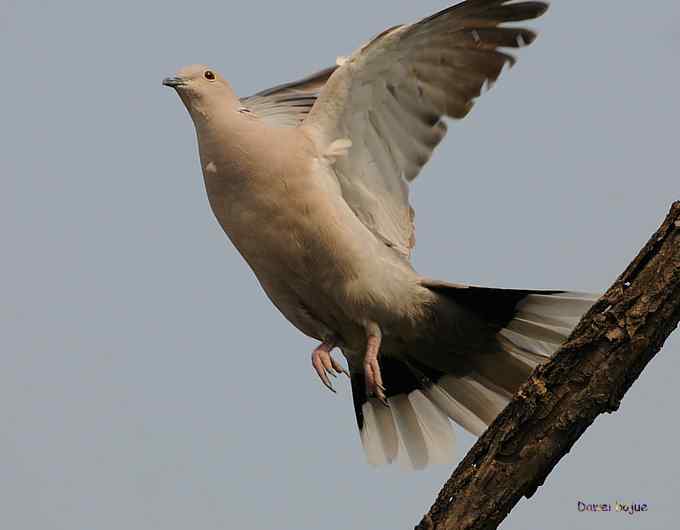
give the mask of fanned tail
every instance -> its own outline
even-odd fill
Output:
[[[447,463],[453,460],[454,437],[449,418],[476,436],[480,436],[508,403],[521,384],[526,381],[535,367],[549,359],[567,338],[582,316],[598,299],[600,295],[563,291],[515,290],[458,286],[442,282],[424,281],[424,285],[439,295],[441,307],[432,343],[426,346],[416,345],[405,354],[396,356],[385,353],[380,361],[389,407],[366,395],[362,368],[350,365],[355,408],[363,445],[369,464],[380,465],[399,460],[406,468],[421,469],[433,463]]]

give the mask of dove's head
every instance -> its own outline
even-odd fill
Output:
[[[228,108],[229,104],[238,105],[238,99],[228,82],[218,73],[213,69],[204,65],[191,65],[178,71],[175,76],[164,79],[162,84],[175,89],[194,119],[199,115],[204,115],[211,113],[211,109]]]

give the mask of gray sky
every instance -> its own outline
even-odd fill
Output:
[[[184,64],[198,62],[214,65],[244,95],[322,68],[386,27],[425,16],[450,4],[444,0],[371,2],[365,0],[276,2],[264,8],[262,2],[228,2],[0,0],[0,53],[3,65],[0,176],[0,500],[0,527],[15,530],[286,528],[298,530],[394,529],[414,526],[452,470],[443,466],[412,474],[393,467],[376,471],[365,464],[356,430],[348,382],[343,380],[337,397],[322,388],[309,363],[312,341],[300,334],[279,315],[211,216],[204,193],[191,122],[176,96],[159,81]],[[421,273],[453,281],[503,287],[559,288],[596,291],[609,286],[655,229],[678,193],[680,4],[672,0],[656,0],[651,7],[635,2],[556,0],[546,17],[532,24],[542,35],[463,122],[451,125],[449,135],[412,190],[419,230],[415,264]],[[523,500],[502,526],[506,529],[670,528],[676,522],[680,469],[677,459],[677,387],[679,336],[674,336],[626,396],[618,413],[599,418],[531,500]],[[646,502],[650,512],[637,515],[577,513],[576,502]],[[474,439],[458,430],[461,458]]]

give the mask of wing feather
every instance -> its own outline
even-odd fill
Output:
[[[349,138],[353,143],[347,155],[334,161],[333,167],[343,196],[356,215],[378,237],[405,257],[409,258],[414,241],[413,213],[408,200],[408,182],[416,177],[446,133],[445,116],[461,119],[469,113],[477,97],[497,80],[504,68],[515,63],[514,57],[499,49],[519,48],[533,42],[536,36],[530,29],[502,26],[502,24],[533,19],[544,13],[548,5],[544,2],[504,0],[467,0],[411,25],[396,26],[385,31],[358,50],[329,76],[303,124],[319,144],[319,152],[325,152],[328,145],[340,138]]]
[[[300,80],[275,86],[248,97],[241,98],[241,105],[260,118],[266,121],[269,125],[277,127],[294,127],[302,123],[316,101],[320,91],[338,66],[332,66]]]

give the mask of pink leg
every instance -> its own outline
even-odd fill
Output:
[[[367,344],[364,362],[364,366],[367,394],[370,396],[374,396],[384,404],[387,405],[385,393],[385,388],[383,384],[378,358],[381,342],[381,334],[380,329],[376,326],[372,326],[367,339]]]
[[[334,342],[326,341],[318,346],[312,353],[312,365],[325,386],[330,390],[335,393],[335,391],[327,375],[329,374],[336,378],[338,374],[343,373],[349,377],[348,371],[329,354],[335,346]]]

